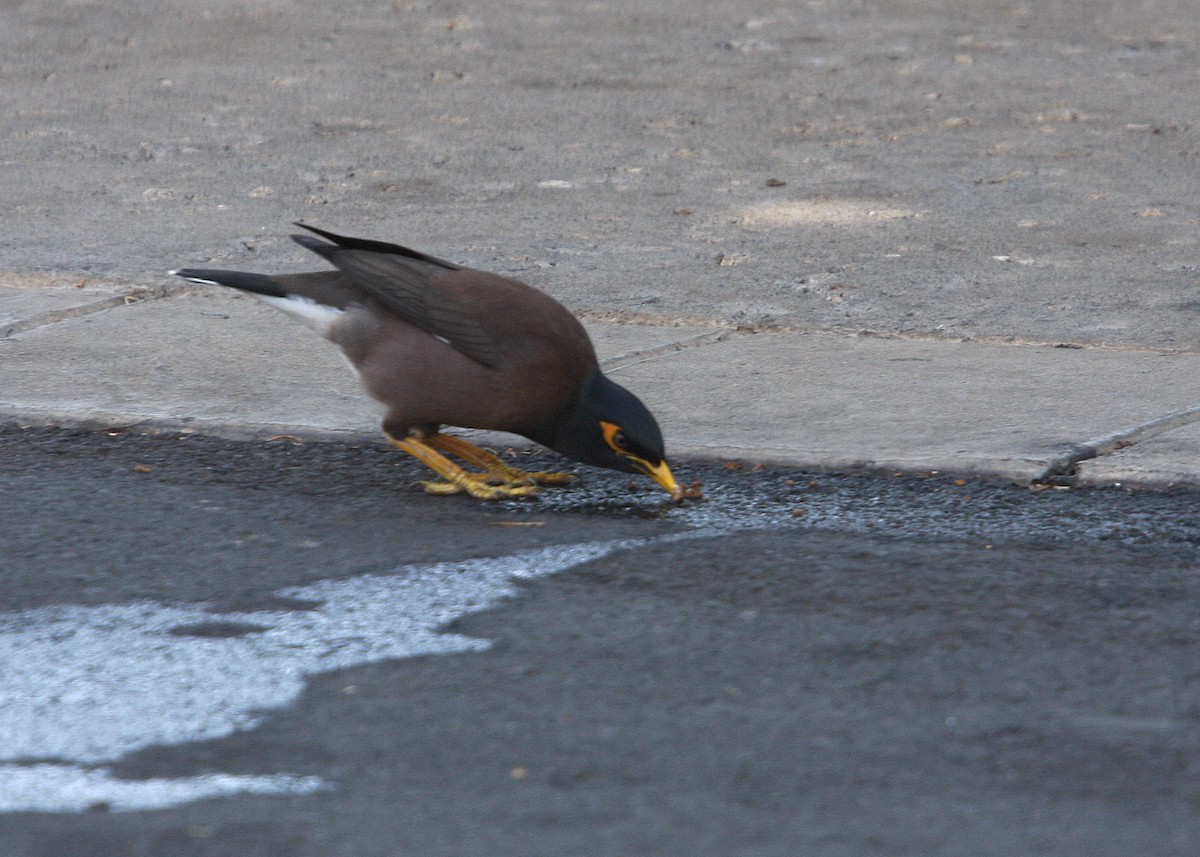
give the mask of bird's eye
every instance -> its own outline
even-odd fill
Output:
[[[602,434],[605,441],[612,450],[620,454],[624,453],[629,451],[631,446],[628,439],[620,428],[615,424],[601,420],[599,426]]]

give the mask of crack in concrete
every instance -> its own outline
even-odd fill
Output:
[[[10,323],[0,327],[0,340],[31,330],[99,312],[140,302],[144,300],[164,297],[166,292],[142,288],[136,288],[129,292],[63,309],[45,311]]]
[[[652,348],[627,352],[600,360],[600,366],[605,372],[612,371],[645,362],[686,349],[705,346],[723,341],[740,332],[733,329],[723,329],[675,341]]]
[[[1080,463],[1111,454],[1157,436],[1200,421],[1200,406],[1194,406],[1155,419],[1142,424],[1084,441],[1076,446],[1073,452],[1063,456],[1050,466],[1042,476],[1035,480],[1035,484],[1071,485],[1076,477],[1076,468]]]

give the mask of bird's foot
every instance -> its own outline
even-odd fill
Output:
[[[537,471],[526,471],[509,464],[491,452],[481,448],[457,436],[436,433],[424,439],[427,444],[447,454],[455,456],[483,470],[478,476],[484,479],[488,484],[513,486],[526,485],[563,485],[571,483],[575,478],[574,474],[561,472]],[[477,474],[467,474],[474,478]]]
[[[435,433],[426,437],[388,438],[392,444],[414,456],[435,471],[445,481],[428,481],[420,483],[427,493],[439,495],[466,493],[477,499],[495,500],[535,497],[539,492],[539,484],[562,485],[574,480],[574,476],[568,473],[538,472],[529,473],[510,466],[493,454],[454,436]],[[455,455],[470,464],[481,468],[482,472],[466,470],[445,455]]]
[[[473,474],[467,473],[461,481],[448,482],[423,481],[419,483],[428,494],[447,495],[466,493],[477,499],[490,500],[526,498],[536,496],[539,492],[538,487],[530,484],[508,483],[496,484],[488,481],[485,474]]]
[[[531,481],[540,485],[564,485],[572,483],[576,478],[575,474],[563,472],[537,471],[522,471],[514,468],[515,472],[520,474]]]

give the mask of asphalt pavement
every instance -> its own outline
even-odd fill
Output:
[[[174,443],[164,461],[216,442],[221,456],[240,449],[248,473],[329,497],[347,474],[395,492],[384,514],[440,534],[376,552],[358,524],[381,514],[338,512],[353,540],[300,566],[303,580],[270,576],[272,536],[248,531],[243,545],[175,551],[172,541],[200,512],[199,481],[177,480],[166,512],[128,521],[154,549],[130,542],[94,569],[85,564],[106,529],[40,530],[36,515],[20,518],[22,545],[51,538],[64,555],[4,584],[14,611],[135,602],[207,604],[236,582],[160,573],[225,564],[246,544],[260,553],[244,567],[285,610],[325,595],[276,592],[349,575],[720,528],[696,509],[663,512],[643,490],[587,473],[607,494],[575,494],[590,512],[534,527],[479,526],[489,511],[434,501],[395,477],[406,465],[357,458],[382,453],[376,410],[330,345],[251,298],[176,282],[165,272],[183,266],[295,272],[323,265],[287,239],[290,220],[397,243],[531,282],[583,317],[605,367],[658,415],[673,463],[733,495],[762,472],[860,474],[868,499],[898,474],[919,490],[884,507],[938,538],[939,491],[1009,491],[987,523],[1064,493],[1098,503],[1101,535],[1079,529],[1083,541],[1149,552],[1157,539],[1175,560],[1145,559],[1164,596],[1146,614],[1188,603],[1191,535],[1145,521],[1176,521],[1200,482],[1200,118],[1191,99],[1200,66],[1200,18],[1188,0],[1032,5],[922,0],[898,8],[835,4],[446,2],[193,4],[156,0],[110,8],[29,0],[0,10],[5,235],[0,240],[0,421],[53,461],[84,462],[63,452],[77,427],[88,450],[104,437]],[[1195,801],[1184,780],[1125,826],[1113,806],[1059,790],[1052,810],[1031,784],[1058,758],[1076,780],[1131,783],[1147,757],[1191,772],[1189,677],[1166,669],[1158,686],[1181,688],[1165,714],[1081,698],[1062,704],[1102,731],[1068,761],[1048,754],[1077,721],[1002,722],[979,714],[1018,705],[964,685],[993,766],[976,781],[910,780],[910,786],[989,843],[1020,829],[1019,847],[983,853],[1189,853],[1193,827],[1174,811]],[[843,501],[815,515],[847,539],[812,543],[795,535],[724,536],[712,557],[682,553],[672,561],[708,572],[692,584],[701,600],[745,553],[747,579],[787,588],[770,554],[839,555],[829,587],[905,565],[890,542],[855,567],[855,545],[878,538]],[[1113,581],[1133,572],[1143,556],[1057,546],[1045,564],[1030,543],[1055,543],[1063,531],[1034,527],[944,536],[1009,544],[1008,567],[1110,569]],[[781,853],[797,841],[821,853],[890,853],[901,845],[860,825],[861,839],[776,839],[747,819],[759,839],[681,840],[697,853]],[[304,800],[337,776],[279,764],[258,785],[263,807]],[[122,812],[82,821],[109,826],[114,852],[181,853],[220,845],[185,832],[167,848],[119,837]],[[957,567],[976,584],[996,574],[993,558],[929,543],[930,568]],[[110,766],[147,742],[128,738],[62,750],[80,769]],[[1116,661],[1156,665],[1170,634],[1118,652],[1083,634],[1070,644]],[[909,850],[957,854],[953,838],[916,836],[937,812],[908,802]],[[955,795],[1009,789],[1029,802],[1006,822]],[[1074,812],[1093,839],[1038,839],[1038,813]],[[901,622],[902,602],[882,605],[855,589],[855,627]],[[1114,736],[1172,736],[1170,749],[1142,743],[1118,770],[1102,760]],[[36,507],[59,517],[67,499],[106,500],[102,479],[75,496],[68,483],[28,478],[63,501]],[[313,452],[315,471],[254,464],[282,444]],[[874,778],[857,801],[917,757],[879,745]],[[729,613],[727,653],[776,645]],[[1004,618],[1024,623],[1016,588],[976,634],[1003,636]],[[1064,656],[1063,688],[1084,689],[1103,667]],[[1003,650],[1016,662],[1064,642],[1039,631]],[[257,649],[247,656],[326,682],[319,669]],[[1068,578],[1043,615],[1078,619]],[[654,794],[622,811],[670,816],[670,795]],[[605,853],[674,853],[631,834]],[[832,719],[841,686],[785,673],[825,698]],[[506,565],[494,580],[478,568],[481,591],[506,594],[516,573]],[[775,745],[746,748],[741,777],[769,776],[748,762],[775,754]],[[223,827],[252,843],[263,808]],[[390,650],[401,672],[429,664],[416,649]],[[251,614],[225,626],[231,640],[255,639]],[[206,617],[159,616],[161,627],[208,627]],[[574,502],[554,491],[536,507],[553,517]],[[14,835],[38,854],[37,824],[24,818]],[[580,796],[577,810],[607,817],[614,805]],[[283,623],[280,652],[313,631]],[[519,439],[485,434],[480,443],[525,452]],[[57,749],[40,745],[22,764],[55,763]],[[436,622],[413,630],[421,645],[440,645]],[[911,667],[889,624],[881,646]],[[252,490],[237,502],[242,518],[262,514]],[[472,853],[500,853],[481,826]],[[692,609],[674,589],[662,616]],[[920,598],[955,600],[942,579]],[[218,724],[262,722],[238,707]],[[532,566],[576,568],[553,551]],[[169,746],[180,737],[147,725],[145,735]],[[425,838],[413,853],[456,853]],[[783,658],[746,669],[783,675]],[[70,854],[71,829],[46,849]],[[102,629],[123,617],[79,614]],[[125,505],[138,489],[130,484],[110,495]],[[234,777],[227,760],[200,771]],[[271,834],[261,853],[289,853]],[[1009,766],[1001,746],[1028,753]],[[1187,631],[1173,651],[1195,654]],[[507,771],[539,768],[514,756]],[[585,854],[569,835],[554,845]],[[696,761],[689,782],[712,773]]]
[[[420,467],[380,445],[248,441],[116,431],[0,430],[0,503],[24,513],[0,517],[4,588],[0,596],[0,727],[0,850],[7,855],[472,855],[919,854],[1192,855],[1199,837],[1196,774],[1197,523],[1194,493],[1087,488],[1037,491],[981,480],[687,466],[710,493],[706,504],[668,504],[654,485],[630,490],[626,476],[600,473],[539,503],[427,498],[414,483]]]

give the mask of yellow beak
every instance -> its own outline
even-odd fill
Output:
[[[647,473],[650,477],[667,491],[675,498],[681,496],[681,490],[678,486],[672,473],[666,461],[662,461],[656,465],[652,465],[644,460],[635,458],[633,461]]]

